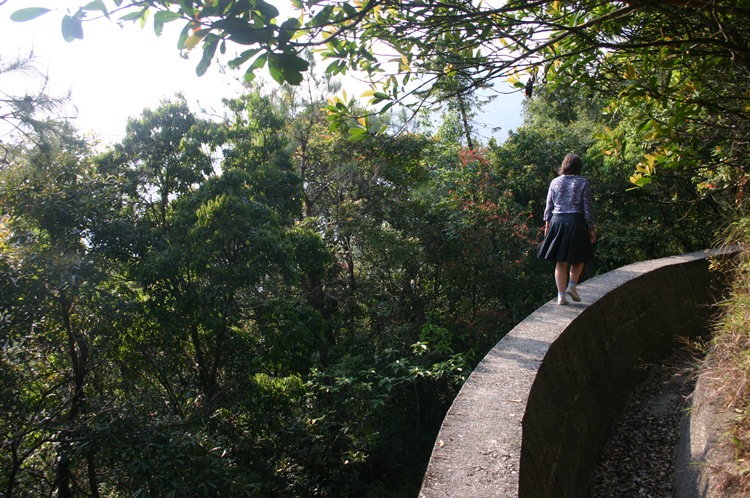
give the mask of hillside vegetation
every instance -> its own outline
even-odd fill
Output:
[[[477,138],[465,108],[449,106],[410,125],[394,114],[376,117],[391,130],[353,140],[348,120],[332,131],[323,108],[337,83],[312,73],[300,89],[249,87],[245,95],[227,101],[223,120],[203,119],[179,95],[129,121],[125,138],[102,151],[64,121],[39,131],[18,106],[21,133],[2,144],[0,262],[0,428],[0,487],[5,496],[124,496],[395,497],[416,495],[442,417],[471,369],[502,336],[555,292],[551,267],[537,258],[546,188],[567,151],[584,156],[584,174],[592,181],[600,240],[584,278],[636,261],[709,247],[717,226],[736,215],[735,202],[742,190],[733,180],[711,187],[675,169],[632,191],[622,167],[638,162],[637,152],[609,154],[607,141],[596,137],[617,126],[621,118],[599,99],[570,90],[538,91],[526,106],[525,124],[501,143]],[[469,136],[484,147],[468,147]]]
[[[750,238],[750,225],[747,218],[743,218],[727,229],[724,241],[725,245],[740,245],[745,248],[733,263],[730,273],[732,279],[729,293],[721,308],[721,313],[714,328],[714,333],[702,372],[710,381],[712,392],[711,402],[721,410],[735,411],[734,416],[719,442],[721,451],[726,455],[726,462],[709,469],[714,472],[719,489],[740,493],[750,492],[750,303],[750,253],[747,249]]]

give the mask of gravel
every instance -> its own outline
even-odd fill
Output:
[[[660,365],[651,366],[648,378],[631,394],[619,421],[611,427],[607,440],[602,448],[597,466],[593,476],[589,492],[589,498],[627,498],[631,497],[674,498],[673,476],[676,445],[678,441],[680,423],[686,399],[693,391],[695,384],[695,361],[687,363],[683,359],[671,358]]]

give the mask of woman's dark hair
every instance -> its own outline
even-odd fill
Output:
[[[581,159],[578,155],[571,153],[566,155],[563,161],[558,174],[565,175],[579,175],[583,167],[583,163]]]

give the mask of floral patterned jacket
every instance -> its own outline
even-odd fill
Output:
[[[588,180],[578,175],[560,175],[551,182],[549,187],[543,221],[549,221],[554,214],[584,213],[588,227],[594,227],[595,223],[591,190]]]

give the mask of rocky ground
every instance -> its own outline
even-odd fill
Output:
[[[649,377],[636,389],[629,399],[620,421],[611,428],[607,441],[602,449],[597,468],[593,477],[589,493],[590,498],[674,498],[673,478],[675,449],[679,434],[680,421],[687,397],[692,393],[695,383],[695,369],[682,359],[673,358],[660,365],[652,366]]]

